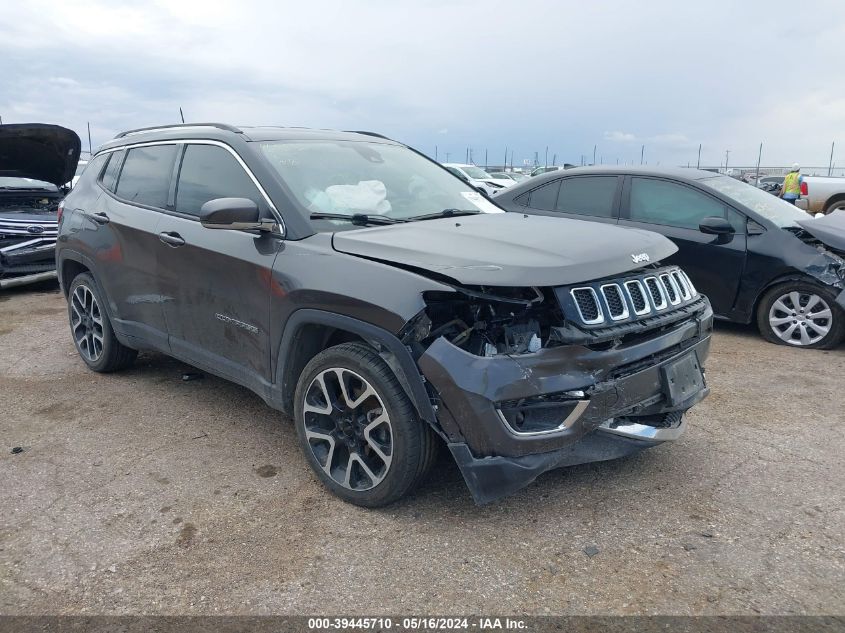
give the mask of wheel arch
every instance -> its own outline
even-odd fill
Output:
[[[86,272],[93,274],[90,266],[85,263],[82,256],[75,253],[65,253],[59,258],[57,269],[57,274],[63,294],[67,298],[70,285],[75,277],[82,273]]]
[[[370,345],[386,362],[400,383],[420,417],[439,431],[437,419],[420,373],[409,351],[395,335],[375,325],[350,317],[320,310],[303,308],[293,313],[286,322],[278,350],[274,381],[281,394],[283,410],[292,413],[294,393],[299,376],[306,365],[315,355],[327,348],[344,342],[359,341]]]
[[[826,215],[830,206],[838,202],[845,201],[845,193],[837,193],[830,196],[824,203],[822,207],[822,210]]]

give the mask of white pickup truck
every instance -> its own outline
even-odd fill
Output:
[[[809,176],[803,176],[801,187],[801,198],[796,205],[812,214],[820,213],[829,214],[838,209],[845,210],[845,177]]]

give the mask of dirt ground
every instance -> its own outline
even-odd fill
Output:
[[[489,506],[475,507],[456,467],[445,456],[420,492],[390,508],[371,512],[342,503],[320,487],[298,451],[292,424],[247,390],[212,377],[183,382],[187,366],[157,354],[143,354],[133,369],[112,376],[90,373],[76,355],[69,335],[64,301],[53,284],[0,294],[0,493],[0,613],[9,614],[446,614],[841,614],[845,612],[845,396],[845,351],[801,351],[765,343],[750,327],[718,326],[707,370],[713,394],[690,414],[688,432],[680,441],[622,460],[553,471],[516,495]]]

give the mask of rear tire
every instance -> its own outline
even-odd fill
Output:
[[[763,337],[773,343],[813,349],[830,349],[840,344],[845,336],[845,312],[836,304],[834,294],[824,287],[808,281],[794,281],[776,285],[766,292],[759,304],[757,312],[757,324]]]
[[[121,370],[131,365],[137,355],[137,351],[121,344],[116,338],[105,308],[102,294],[92,275],[86,272],[78,275],[73,279],[68,292],[68,313],[72,337],[78,353],[87,366],[94,371],[104,373]]]
[[[305,367],[298,381],[295,397],[295,424],[300,445],[310,466],[326,487],[343,500],[364,507],[378,507],[390,504],[411,492],[427,474],[436,457],[437,439],[431,428],[419,419],[411,402],[387,363],[369,346],[359,343],[345,343],[327,349],[315,356]]]
[[[824,214],[827,215],[839,210],[845,211],[845,198],[834,201],[828,204],[824,211]]]

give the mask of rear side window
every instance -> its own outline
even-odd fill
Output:
[[[555,180],[549,183],[531,191],[529,205],[532,208],[542,210],[554,210],[560,185],[560,180]]]
[[[614,204],[618,181],[616,176],[587,176],[563,179],[557,201],[556,209],[563,212],[597,217],[610,218],[614,216]]]
[[[170,181],[177,145],[157,145],[155,146],[137,147],[129,150],[118,181],[116,195],[128,201],[153,207],[164,208],[167,203]]]
[[[122,150],[111,153],[105,170],[102,176],[101,182],[104,188],[114,193],[118,175],[124,157],[125,151]]]
[[[261,195],[257,188],[237,160],[224,148],[212,145],[191,144],[187,146],[180,170],[176,196],[176,211],[192,215],[198,215],[202,205],[210,200],[227,197],[247,198],[261,206]]]
[[[682,228],[697,229],[702,219],[709,216],[726,217],[726,206],[719,201],[689,187],[663,180],[634,177],[631,182],[630,205],[630,220],[647,223],[672,226]]]

